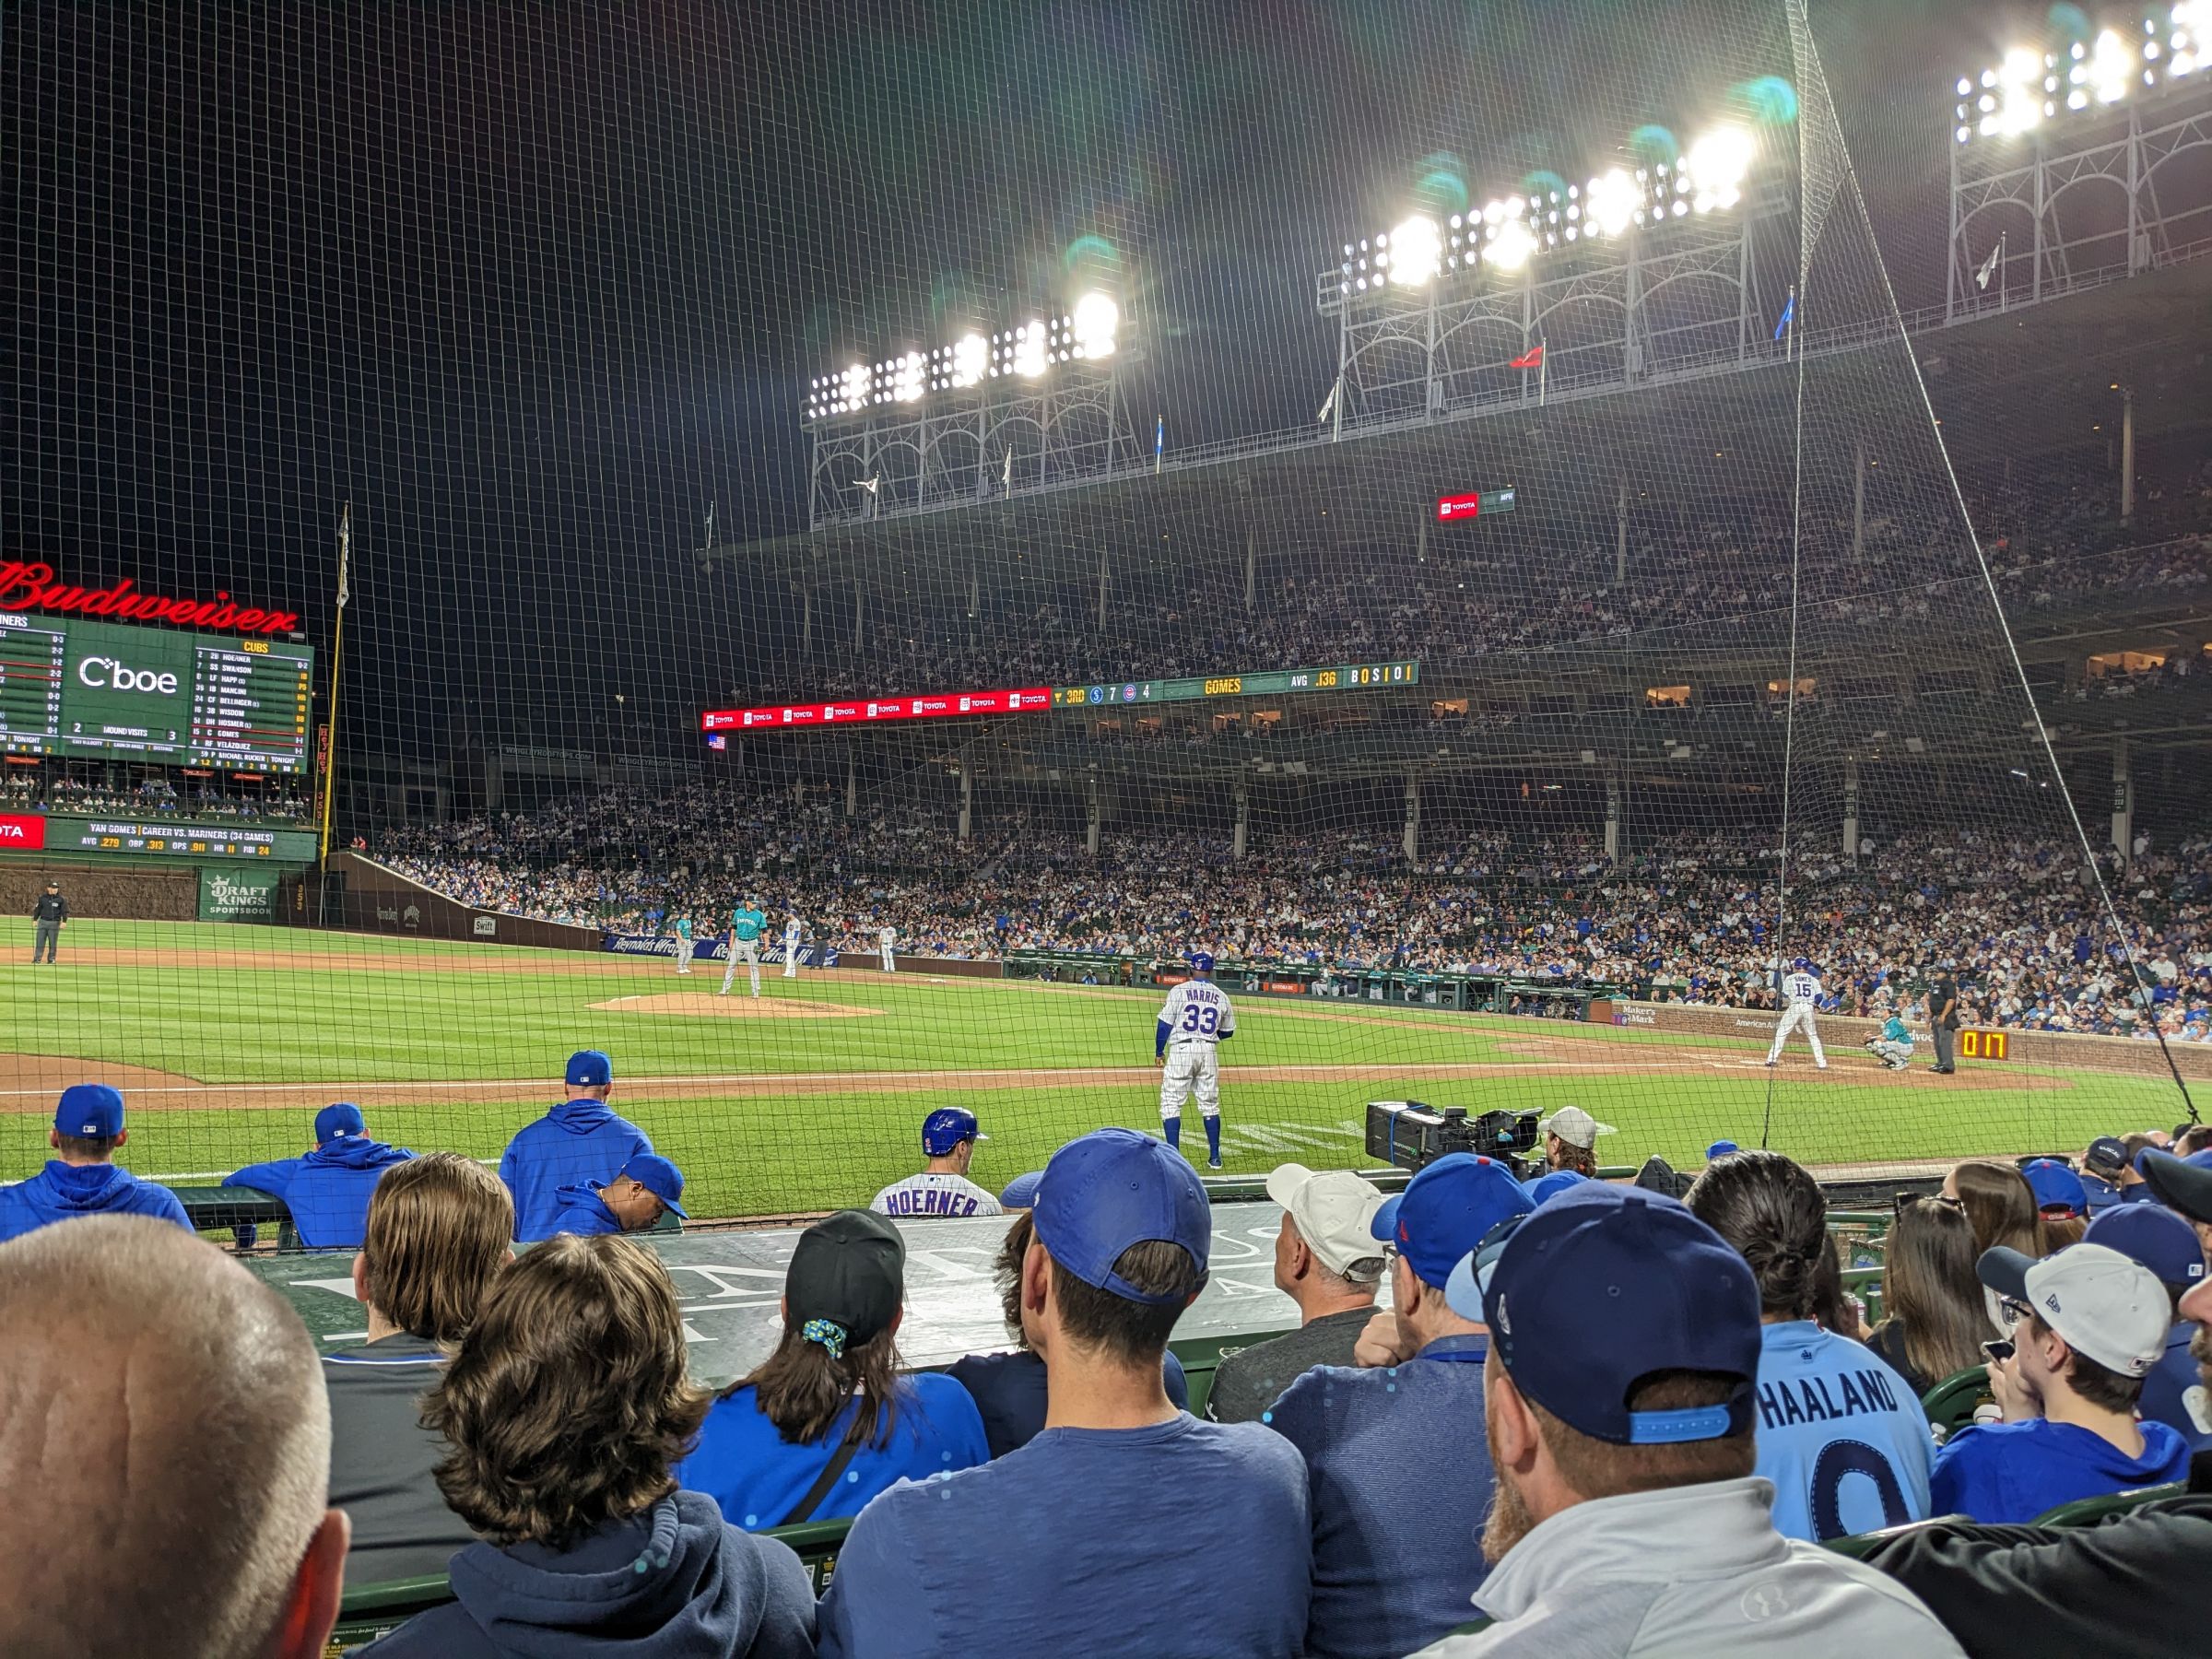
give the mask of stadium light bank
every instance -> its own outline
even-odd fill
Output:
[[[806,389],[805,418],[807,424],[917,404],[931,394],[987,388],[992,381],[1040,382],[1064,364],[1104,362],[1115,354],[1123,322],[1118,300],[1103,289],[1090,288],[1078,295],[1065,313],[1032,316],[993,333],[971,328],[954,340],[926,350],[915,348],[872,361],[862,358],[812,378]]]
[[[2012,47],[1997,64],[1957,80],[1953,135],[1958,146],[2016,138],[2068,117],[2104,111],[2206,71],[2206,39],[2212,34],[2212,0],[2186,0],[2141,18],[2139,25],[2105,25],[2091,39]]]

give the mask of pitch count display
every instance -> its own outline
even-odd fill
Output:
[[[312,658],[311,648],[271,640],[171,632],[0,611],[0,749],[18,754],[113,757],[282,773],[306,771]]]

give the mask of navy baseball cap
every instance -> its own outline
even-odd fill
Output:
[[[2083,1241],[2102,1245],[2130,1257],[2150,1270],[2170,1289],[2185,1290],[2203,1281],[2206,1272],[2205,1253],[2194,1228],[2178,1214],[2155,1204],[2135,1204],[2112,1207],[2090,1222]]]
[[[2160,1203],[2193,1220],[2212,1223],[2212,1149],[2198,1152],[2185,1159],[2151,1147],[2137,1155],[2136,1167]]]
[[[963,1141],[971,1139],[981,1141],[990,1138],[979,1131],[976,1116],[964,1108],[945,1108],[931,1112],[925,1119],[922,1131],[922,1146],[925,1155],[935,1157],[949,1155]]]
[[[1005,1209],[1028,1209],[1034,1206],[1038,1190],[1043,1177],[1043,1171],[1031,1171],[1018,1176],[1002,1190],[999,1202]]]
[[[2099,1136],[2090,1143],[2085,1153],[2084,1167],[2088,1171],[2107,1181],[2116,1181],[2124,1171],[2128,1163],[2125,1144],[2119,1136]]]
[[[1633,1187],[1590,1181],[1554,1199],[1516,1225],[1481,1288],[1480,1319],[1489,1329],[1491,1348],[1521,1393],[1582,1433],[1616,1444],[1680,1443],[1750,1432],[1761,1347],[1759,1295],[1747,1262],[1677,1200]],[[1627,1403],[1637,1383],[1656,1371],[1712,1371],[1741,1380],[1727,1400],[1712,1406],[1636,1413]],[[1474,1276],[1464,1270],[1457,1274],[1463,1301]]]
[[[1189,1163],[1164,1141],[1124,1127],[1094,1131],[1063,1147],[1050,1160],[1036,1192],[1031,1214],[1036,1236],[1056,1265],[1094,1287],[1144,1305],[1165,1306],[1182,1301],[1181,1295],[1141,1291],[1113,1271],[1120,1255],[1135,1243],[1157,1241],[1178,1243],[1193,1255],[1203,1286],[1212,1241],[1210,1210],[1205,1189]]]
[[[1373,1216],[1369,1230],[1376,1241],[1395,1246],[1418,1278],[1430,1285],[1443,1288],[1455,1265],[1476,1249],[1499,1223],[1534,1209],[1535,1202],[1500,1161],[1461,1151],[1433,1160],[1414,1176],[1403,1192],[1385,1200]]]
[[[2045,1213],[2061,1212],[2072,1216],[2083,1215],[2088,1209],[2087,1190],[2077,1173],[2061,1161],[2051,1159],[2038,1159],[2022,1167],[2022,1172],[2033,1192],[2039,1209]]]
[[[632,1156],[620,1172],[650,1192],[669,1210],[688,1220],[689,1216],[679,1202],[686,1182],[680,1171],[670,1159],[656,1154],[648,1153]]]
[[[54,1119],[55,1131],[65,1135],[88,1139],[112,1137],[123,1131],[124,1120],[124,1099],[118,1090],[105,1084],[88,1083],[70,1086],[62,1093]]]
[[[337,1138],[362,1136],[366,1135],[365,1120],[357,1104],[340,1101],[327,1106],[320,1111],[315,1118],[314,1130],[317,1145],[323,1145]]]
[[[610,1085],[612,1078],[611,1060],[605,1053],[595,1050],[584,1050],[573,1053],[568,1063],[565,1076],[567,1084],[572,1087],[594,1087]]]
[[[1190,959],[1192,968],[1197,972],[1209,973],[1215,969],[1215,959],[1210,953],[1199,952],[1194,954]]]

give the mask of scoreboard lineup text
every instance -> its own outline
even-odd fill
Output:
[[[11,754],[124,758],[279,773],[303,773],[308,768],[312,652],[309,647],[264,639],[187,634],[35,615],[0,613],[0,749]]]

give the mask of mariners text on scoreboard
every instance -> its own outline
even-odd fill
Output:
[[[188,634],[29,614],[0,612],[0,750],[16,754],[100,756],[284,773],[302,773],[308,766],[312,653],[310,647],[266,639]]]

